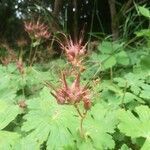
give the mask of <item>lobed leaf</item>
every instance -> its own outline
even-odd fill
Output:
[[[18,133],[6,131],[0,131],[0,149],[3,150],[14,150],[16,145],[20,139],[20,135]]]
[[[136,116],[130,111],[120,110],[118,113],[118,115],[120,122],[118,126],[119,130],[128,136],[131,136],[131,138],[135,138],[142,137],[146,139],[146,140],[142,148],[143,149],[145,150],[145,147],[150,147],[150,116],[150,108],[147,106],[139,106],[135,108],[135,112],[136,112],[138,116]]]
[[[29,100],[27,104],[28,104],[29,113],[25,115],[24,119],[27,121],[23,124],[22,131],[26,131],[24,132],[29,133],[26,138],[31,139],[29,138],[36,140],[34,141],[38,141],[39,144],[43,144],[43,142],[47,141],[47,145],[46,143],[48,149],[61,149],[62,147],[74,144],[74,139],[71,133],[76,131],[76,128],[79,126],[77,117],[75,117],[74,109],[70,106],[66,106],[58,105],[54,99],[49,92],[48,88],[44,88],[41,92],[39,97],[34,99]]]
[[[5,128],[9,123],[13,121],[20,112],[20,109],[18,105],[8,104],[8,103],[4,101],[0,101],[0,130]]]
[[[91,117],[90,117],[86,119],[84,124],[86,131],[86,135],[90,137],[92,140],[93,144],[96,149],[113,149],[115,147],[115,143],[111,135],[111,134],[115,132],[115,130],[117,122],[116,118],[116,114],[115,110],[109,110],[100,104],[96,104],[92,109],[90,115],[91,113]]]

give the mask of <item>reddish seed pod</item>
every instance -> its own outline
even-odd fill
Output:
[[[73,105],[77,103],[81,103],[79,102],[83,101],[85,106],[84,106],[86,110],[90,109],[91,105],[89,98],[90,98],[90,93],[88,88],[86,87],[81,86],[80,83],[80,74],[77,75],[73,83],[70,85],[67,83],[65,74],[63,72],[62,75],[60,88],[56,89],[53,90],[56,92],[51,94],[56,98],[56,99],[59,104],[68,104]]]
[[[30,36],[35,38],[36,39],[47,39],[51,36],[51,32],[50,34],[48,26],[43,23],[42,24],[39,18],[36,22],[32,21],[29,22],[25,21],[25,23],[24,21],[25,31],[29,33]]]
[[[22,74],[26,73],[24,71],[24,66],[22,61],[18,60],[16,63],[17,68],[21,74]]]
[[[25,108],[27,107],[27,103],[26,105],[25,100],[22,100],[18,102],[19,107],[24,109]]]
[[[89,100],[85,100],[84,103],[84,107],[87,111],[88,110],[91,108],[91,101]]]
[[[63,45],[62,43],[61,46],[62,44],[62,49],[64,49],[66,56],[68,60],[73,66],[77,66],[78,67],[80,66],[84,56],[85,56],[86,52],[86,44],[83,45],[82,43],[83,39],[81,36],[79,40],[75,42],[70,38],[67,38],[66,36],[66,44]]]

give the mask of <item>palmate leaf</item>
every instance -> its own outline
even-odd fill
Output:
[[[123,144],[119,150],[133,150],[130,148],[125,144]]]
[[[39,69],[37,68],[32,68],[28,67],[27,69],[26,67],[26,72],[27,74],[25,78],[27,83],[27,85],[32,87],[34,85],[40,84],[45,82],[43,81],[49,80],[50,78],[50,80],[54,79],[54,76],[50,75],[53,74],[48,71],[39,71]]]
[[[125,80],[120,78],[117,78],[116,82],[117,81],[118,81],[120,85],[119,86],[107,80],[103,80],[101,84],[101,88],[104,90],[101,92],[101,100],[102,100],[108,104],[112,106],[119,106],[123,104],[128,104],[135,101],[140,103],[144,103],[144,101],[142,99],[130,92],[124,91],[125,88],[122,89],[122,86],[127,86],[124,84],[126,84]]]
[[[147,100],[148,103],[150,103],[149,99],[150,101],[150,91],[149,93],[150,89],[150,84],[146,84],[142,86],[142,90],[143,89],[140,94],[140,97],[145,98],[143,99]]]
[[[118,113],[118,115],[120,122],[118,126],[121,132],[125,133],[127,136],[131,136],[131,138],[135,138],[142,137],[146,139],[144,144],[142,148],[142,150],[146,150],[150,149],[150,108],[147,106],[140,106],[135,108],[135,112],[137,113],[138,117],[137,117],[130,111],[120,110]]]
[[[125,75],[125,77],[127,81],[128,87],[129,85],[131,90],[134,94],[138,95],[136,94],[140,94],[138,93],[142,90],[139,88],[145,84],[144,82],[145,81],[139,78],[139,77],[132,73],[127,73],[129,74]]]
[[[150,59],[150,53],[149,55],[142,57],[141,62],[140,62],[142,70],[146,70],[150,71],[149,69],[150,67],[150,62],[149,57]],[[150,30],[149,32],[149,37],[150,35]]]
[[[150,35],[150,29],[143,29],[137,32],[135,32],[136,36],[139,37],[148,37],[149,39]]]
[[[19,73],[15,65],[13,64],[11,64],[6,67],[2,66],[0,66],[0,86],[1,84],[0,89],[0,100],[3,101],[7,101],[9,103],[13,103],[17,101],[16,96],[17,98],[17,91],[18,91],[23,88],[23,87],[25,83],[22,77]]]
[[[103,70],[113,67],[116,63],[116,59],[113,54],[114,48],[113,46],[116,44],[113,45],[113,43],[108,41],[104,41],[98,46],[98,50],[102,53],[99,55],[98,54],[98,59],[102,64],[102,69],[105,69]]]
[[[92,142],[91,142],[90,138],[85,138],[84,140],[81,138],[78,137],[80,136],[76,137],[77,140],[78,138],[77,144],[77,148],[75,149],[84,150],[88,150],[86,149],[94,150],[95,150],[95,149]]]
[[[14,145],[14,149],[12,150],[39,150],[40,148],[40,144],[38,144],[35,140],[30,138],[31,139],[27,138],[20,138],[20,140],[18,140],[18,142]]]
[[[9,123],[15,119],[17,115],[21,112],[19,107],[18,105],[8,104],[8,103],[4,101],[0,101],[0,130],[6,127]]]
[[[103,69],[107,69],[112,67],[115,66],[116,62],[116,58],[112,55],[108,56],[110,55],[107,55],[103,54],[105,55],[100,55],[99,57],[102,61],[103,59],[102,63],[102,67]]]
[[[141,103],[145,102],[143,101],[149,99],[150,99],[150,97],[149,93],[150,87],[148,83],[146,81],[147,75],[145,74],[142,75],[138,74],[137,74],[130,73],[126,74],[124,78],[114,78],[114,81],[117,82],[118,86],[122,88],[124,87],[124,89],[126,88],[127,90],[127,88],[131,90],[130,96],[132,94],[133,99],[135,99]],[[140,99],[143,98],[144,98],[144,100]],[[126,97],[126,94],[125,95]]]
[[[0,99],[2,100],[11,102],[15,100],[14,99],[16,96],[16,92],[17,88],[16,88],[15,84],[13,84],[11,80],[12,80],[10,76],[9,78],[9,75],[6,75],[2,77],[0,75],[0,86],[1,84],[0,89]]]
[[[111,134],[115,132],[115,128],[117,123],[116,116],[116,111],[114,110],[110,110],[106,108],[100,104],[96,104],[91,110],[91,113],[87,115],[90,116],[86,118],[84,123],[84,127],[86,132],[85,135],[89,136],[92,140],[93,146],[95,149],[113,149],[115,145],[115,143],[111,135]]]
[[[33,139],[38,143],[36,144],[41,144],[46,141],[47,148],[48,150],[55,149],[61,149],[65,146],[72,145],[74,144],[73,140],[74,140],[72,135],[71,134],[72,131],[76,131],[76,129],[79,125],[77,116],[75,118],[74,111],[76,115],[76,111],[70,106],[68,106],[58,105],[56,101],[51,95],[49,91],[49,89],[45,88],[40,92],[40,97],[33,99],[29,100],[27,103],[29,111],[28,114],[26,114],[24,118],[26,121],[23,125],[22,130],[29,134],[25,137],[28,139]]]
[[[0,150],[14,150],[14,149],[16,145],[20,139],[20,135],[18,133],[5,131],[0,131]]]
[[[129,57],[126,52],[122,50],[122,51],[116,54],[116,59],[118,64],[124,65],[128,65],[129,63]]]
[[[107,41],[103,41],[103,42],[99,44],[97,48],[99,48],[96,50],[100,53],[92,53],[91,57],[90,57],[92,61],[95,61],[100,63],[101,65],[101,70],[105,70],[111,68],[117,64],[122,65],[128,65],[129,63],[129,58],[127,54],[124,50],[123,45],[125,43],[120,43]]]
[[[116,63],[116,59],[113,55],[105,54],[99,54],[99,55],[95,53],[93,53],[91,57],[92,63],[94,61],[95,62],[99,62],[100,66],[101,64],[101,68],[102,70],[107,69],[113,67]]]

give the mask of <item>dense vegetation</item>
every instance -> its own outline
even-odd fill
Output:
[[[19,19],[20,26],[20,20],[24,21],[23,25],[20,29],[23,33],[16,42],[9,38],[9,32],[5,31],[4,37],[1,38],[0,55],[0,150],[150,150],[150,31],[149,27],[150,15],[150,11],[148,7],[134,3],[134,8],[130,6],[128,10],[130,13],[125,20],[125,25],[121,24],[118,31],[113,31],[113,26],[110,27],[112,32],[110,36],[103,32],[92,32],[92,29],[86,34],[87,29],[82,29],[79,36],[75,36],[73,28],[70,28],[65,25],[53,30],[48,25],[54,25],[58,21],[63,22],[62,18],[56,18],[51,16],[56,22],[48,19],[46,21],[47,11],[44,15],[31,17],[37,10],[33,6],[34,13],[29,11],[24,12],[25,19]],[[16,1],[10,1],[11,7],[11,11],[18,2]],[[17,6],[24,7],[30,5],[23,1]],[[36,6],[43,10],[42,3],[36,3]],[[136,22],[137,19],[141,20],[141,24]],[[46,8],[49,3],[44,2]],[[135,21],[130,19],[136,17]],[[119,35],[115,35],[119,30]],[[48,21],[53,23],[48,24]],[[11,25],[9,23],[9,30]],[[134,30],[130,33],[133,28]]]

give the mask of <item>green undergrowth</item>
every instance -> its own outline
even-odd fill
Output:
[[[51,94],[51,89],[48,88],[45,83],[48,82],[57,85],[61,70],[63,70],[66,65],[65,61],[61,59],[55,60],[45,64],[38,64],[31,67],[25,67],[25,73],[21,76],[15,64],[10,64],[7,66],[0,65],[0,150],[82,150],[110,150],[114,149],[119,150],[150,150],[150,68],[150,56],[148,48],[140,47],[130,49],[124,46],[124,43],[113,43],[108,41],[104,41],[99,44],[96,51],[90,54],[85,63],[85,70],[82,74],[82,83],[88,83],[91,90],[91,95],[92,107],[84,121],[83,125],[84,131],[84,137],[81,136],[79,132],[79,116],[76,115],[76,111],[74,107],[62,105],[59,105]]]

